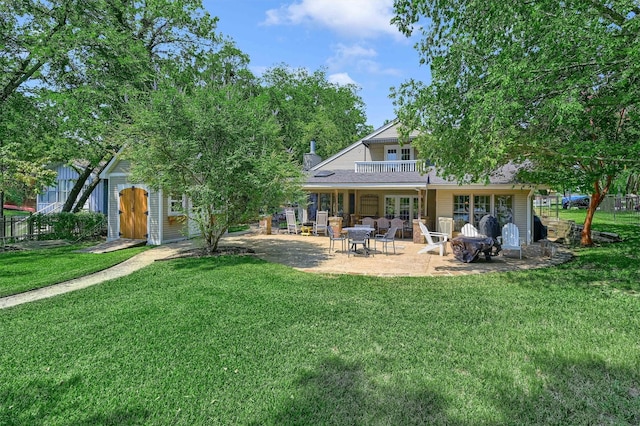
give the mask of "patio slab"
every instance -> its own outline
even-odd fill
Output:
[[[415,244],[410,240],[396,240],[396,254],[376,252],[374,256],[351,255],[341,252],[339,242],[336,242],[338,251],[329,252],[329,238],[321,236],[308,236],[281,234],[267,235],[254,232],[240,235],[225,236],[220,242],[220,246],[239,246],[253,249],[258,257],[268,261],[283,264],[305,272],[333,274],[357,274],[379,276],[451,276],[492,272],[501,272],[548,267],[566,262],[572,258],[572,252],[558,245],[552,257],[547,256],[540,245],[535,243],[523,248],[523,256],[520,260],[517,253],[495,256],[489,262],[483,259],[467,264],[454,259],[450,246],[447,247],[447,255],[442,257],[436,252],[425,254],[417,254],[424,244]]]

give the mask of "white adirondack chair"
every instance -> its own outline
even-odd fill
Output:
[[[422,235],[426,238],[427,245],[417,253],[426,253],[432,250],[438,249],[440,256],[444,256],[446,253],[446,244],[448,239],[448,235],[444,233],[432,232],[429,231],[425,224],[418,222],[421,230]],[[434,238],[436,239],[434,242]]]
[[[287,224],[287,233],[289,234],[294,233],[292,234],[297,234],[298,232],[298,228],[296,220],[295,213],[293,210],[288,210],[285,212]]]
[[[521,243],[519,235],[519,228],[513,223],[508,223],[503,226],[502,231],[502,235],[499,239],[501,244],[501,248],[504,256],[504,250],[517,250],[519,253],[519,258],[522,259],[522,250]]]
[[[474,225],[470,223],[466,223],[462,228],[461,230],[461,234],[468,237],[475,237],[479,236],[479,233],[477,229]]]
[[[318,211],[316,214],[316,220],[314,224],[314,234],[317,235],[321,232],[326,236],[327,235],[328,221],[328,211]]]

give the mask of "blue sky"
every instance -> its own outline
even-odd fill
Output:
[[[293,68],[305,68],[311,71],[325,68],[330,81],[338,83],[355,83],[360,89],[359,93],[366,105],[367,123],[378,129],[386,120],[395,118],[393,103],[389,98],[390,88],[412,78],[428,82],[430,77],[427,66],[419,66],[419,57],[413,46],[416,39],[408,39],[399,33],[389,22],[392,16],[393,0],[203,0],[204,7],[211,15],[219,17],[218,30],[235,41],[239,49],[251,56],[251,70],[259,76],[265,69],[284,63]]]

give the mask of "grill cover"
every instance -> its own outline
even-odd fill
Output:
[[[486,215],[481,218],[478,225],[478,229],[479,233],[487,236],[493,238],[495,242],[497,238],[501,233],[498,221],[496,218],[490,215]]]

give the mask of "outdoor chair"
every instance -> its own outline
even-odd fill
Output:
[[[330,225],[328,228],[327,226],[327,231],[329,238],[330,241],[329,252],[335,247],[335,241],[340,241],[342,246],[342,252],[346,251],[345,250],[345,246],[346,236],[341,235],[337,236],[334,233],[333,229]]]
[[[366,226],[370,228],[375,228],[375,221],[374,219],[369,217],[366,217],[362,219],[362,225]]]
[[[466,223],[462,228],[461,230],[461,234],[468,237],[477,237],[480,235],[477,229],[474,225],[470,223]]]
[[[351,253],[357,254],[357,249],[358,245],[363,245],[363,252],[367,257],[370,253],[369,246],[369,238],[370,234],[368,230],[362,229],[354,229],[348,231],[348,258]]]
[[[388,243],[392,243],[394,254],[396,254],[395,243],[395,235],[397,231],[397,228],[392,226],[384,235],[377,235],[374,240],[374,250],[375,250],[378,242],[382,242],[382,249],[385,254],[388,254]]]
[[[390,226],[395,227],[401,232],[401,238],[405,239],[404,238],[404,221],[401,219],[397,217],[395,218],[393,218],[390,222]]]
[[[289,234],[294,233],[292,234],[297,234],[298,232],[298,225],[296,221],[295,212],[292,210],[288,210],[285,212],[287,224],[287,233]]]
[[[432,250],[438,249],[440,256],[444,256],[446,253],[446,246],[448,235],[444,233],[432,232],[429,231],[425,224],[418,222],[421,230],[422,235],[426,238],[427,245],[417,253],[426,253]]]
[[[390,226],[390,222],[387,218],[383,217],[381,217],[376,220],[377,229],[377,233],[383,235],[389,230]]]
[[[502,231],[502,236],[498,238],[504,256],[504,250],[517,250],[519,253],[519,258],[522,259],[522,250],[521,243],[519,235],[519,228],[513,223],[508,223],[503,226]]]
[[[319,232],[321,232],[325,235],[327,235],[328,223],[328,211],[318,211],[316,215],[316,222],[315,220],[313,231],[315,235],[319,235]]]

